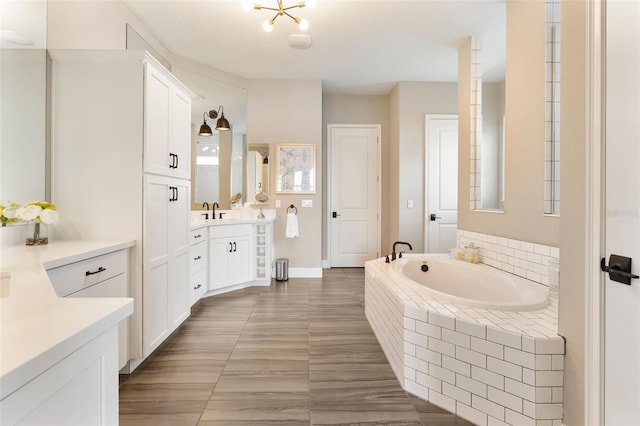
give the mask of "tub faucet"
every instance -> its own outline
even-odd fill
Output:
[[[393,247],[391,255],[391,259],[392,261],[396,259],[396,253],[397,255],[396,249],[396,245],[404,245],[408,246],[411,251],[412,249],[412,248],[411,244],[407,242],[397,241],[393,244]],[[400,252],[398,258],[401,258],[402,256],[402,252]]]
[[[208,211],[210,207],[208,202],[204,202],[202,205],[203,208],[205,208],[205,213],[201,214],[204,216],[205,216],[205,220],[209,219],[208,218]]]

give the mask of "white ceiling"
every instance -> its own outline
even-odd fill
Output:
[[[240,0],[125,0],[130,9],[173,54],[197,61],[242,77],[252,79],[278,79],[323,80],[323,93],[342,94],[388,94],[397,81],[457,82],[457,48],[469,35],[480,35],[483,41],[483,70],[499,74],[504,72],[504,50],[506,31],[506,0],[376,0],[319,0],[316,8],[293,9],[293,15],[309,20],[310,26],[306,32],[311,36],[313,45],[307,49],[294,49],[288,45],[288,35],[301,33],[296,24],[286,16],[279,17],[271,34],[262,31],[262,22],[273,16],[273,12],[242,9]],[[263,6],[276,6],[276,0],[262,0]],[[282,0],[286,8],[299,0]]]

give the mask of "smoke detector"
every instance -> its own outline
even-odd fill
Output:
[[[292,34],[288,36],[288,41],[289,45],[293,48],[300,49],[306,49],[312,46],[312,42],[311,37],[307,34]]]

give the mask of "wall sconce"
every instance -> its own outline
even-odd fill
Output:
[[[226,131],[230,130],[230,125],[229,121],[225,118],[224,113],[223,107],[221,104],[216,112],[216,110],[212,110],[203,113],[203,123],[200,128],[198,134],[200,136],[212,136],[213,134],[211,127],[207,124],[206,119],[207,114],[212,120],[218,118],[216,124],[215,129],[221,131]],[[220,111],[220,119],[218,117]]]

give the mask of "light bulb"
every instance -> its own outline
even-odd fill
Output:
[[[251,11],[253,8],[253,3],[249,0],[246,0],[242,1],[242,6],[245,11]]]
[[[263,24],[263,30],[266,32],[271,32],[273,29],[273,22],[270,20],[265,20]]]
[[[305,19],[301,19],[298,25],[299,25],[299,29],[304,31],[308,29],[309,28],[309,24],[307,20]]]
[[[309,8],[315,8],[317,5],[317,1],[315,0],[309,0],[305,1],[305,6]]]

